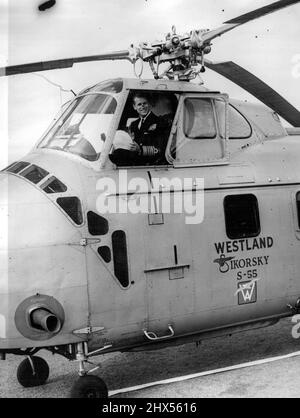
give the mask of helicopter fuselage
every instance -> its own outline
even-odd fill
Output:
[[[42,140],[32,152],[0,173],[2,230],[0,257],[0,349],[3,353],[21,349],[63,346],[86,342],[89,352],[101,352],[152,349],[271,324],[297,311],[300,294],[300,173],[299,169],[300,135],[289,136],[274,113],[263,107],[228,100],[226,95],[209,91],[192,83],[131,80],[123,80],[119,92],[105,90],[99,85],[81,94],[77,99],[105,94],[117,102],[102,140],[101,151],[82,156],[82,149],[62,147],[63,135],[53,137],[50,130]],[[161,165],[137,166],[116,166],[109,159],[116,130],[124,129],[124,116],[131,118],[130,95],[135,90],[162,94],[167,92],[176,95],[177,103],[166,149],[166,163]],[[202,127],[186,126],[193,99],[211,107],[216,132],[213,137],[192,138],[189,132]],[[41,310],[46,323],[35,322],[33,313]],[[193,105],[194,119],[200,118],[198,103]],[[229,114],[232,109],[242,116],[240,122]],[[46,314],[52,314],[60,323],[53,325]],[[74,112],[72,103],[63,116]],[[90,128],[86,126],[81,138]]]

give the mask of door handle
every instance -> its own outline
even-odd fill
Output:
[[[101,242],[101,239],[97,238],[82,238],[79,243],[81,246],[85,246],[99,243]]]
[[[168,327],[170,334],[163,336],[160,337],[155,334],[155,333],[151,331],[143,330],[145,335],[149,340],[153,341],[157,341],[173,337],[175,334],[173,327],[169,324]]]

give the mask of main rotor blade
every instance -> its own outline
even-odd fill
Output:
[[[233,82],[247,91],[263,103],[274,111],[288,122],[295,127],[300,127],[300,112],[278,93],[257,77],[242,67],[231,61],[218,63],[213,63],[207,60],[205,64],[207,67],[223,76]]]
[[[235,28],[236,27],[276,11],[292,5],[300,2],[300,0],[281,0],[250,12],[225,22],[224,23],[225,26],[222,26],[216,29],[203,34],[202,38],[205,43],[210,41],[215,38]]]
[[[89,56],[79,57],[64,59],[53,60],[41,62],[27,63],[29,64],[14,65],[0,68],[0,76],[8,76],[18,74],[59,69],[72,67],[76,63],[94,61],[115,60],[119,60],[126,59],[130,60],[130,54],[128,50],[124,50],[122,51],[117,51],[104,54]]]

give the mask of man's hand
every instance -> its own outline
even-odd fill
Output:
[[[141,147],[135,142],[133,142],[130,146],[130,151],[140,154],[141,154]]]

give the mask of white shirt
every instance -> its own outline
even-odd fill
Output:
[[[141,118],[140,119],[138,126],[138,129],[140,129],[143,122],[144,122],[151,112],[150,110],[145,117]]]

